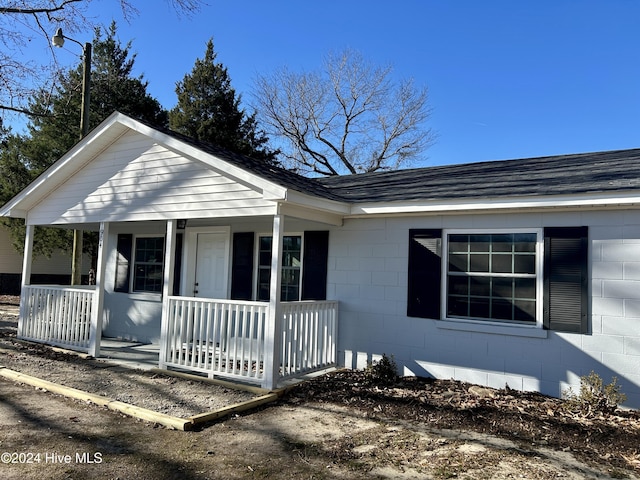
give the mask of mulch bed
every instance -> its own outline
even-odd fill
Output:
[[[389,385],[375,385],[363,371],[341,371],[319,377],[310,382],[299,385],[287,396],[290,402],[310,401],[340,404],[365,413],[369,417],[420,422],[435,429],[451,429],[472,431],[496,436],[514,441],[525,451],[535,446],[541,446],[560,451],[569,451],[586,463],[640,471],[640,411],[616,409],[613,413],[599,413],[586,416],[570,408],[569,402],[535,393],[503,389],[491,389],[452,380],[439,380],[411,377],[404,377]]]

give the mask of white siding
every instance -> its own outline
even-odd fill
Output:
[[[340,300],[339,345],[341,361],[346,367],[361,368],[382,354],[393,355],[404,374],[458,379],[498,388],[510,387],[558,396],[569,387],[579,389],[580,377],[594,371],[600,374],[607,384],[616,375],[630,406],[640,407],[640,211],[613,211],[605,212],[438,216],[346,220],[343,228],[332,229],[330,236],[329,283],[328,298]],[[546,339],[500,333],[444,329],[439,321],[407,317],[408,229],[416,228],[503,228],[583,225],[589,226],[591,295],[590,306],[590,333],[585,335],[548,332]]]
[[[32,224],[72,224],[76,223],[154,220],[173,218],[206,218],[253,215],[273,212],[273,204],[262,199],[262,194],[211,170],[198,161],[184,157],[156,143],[142,135],[130,132],[86,165],[38,205],[29,212],[28,222]]]
[[[13,248],[8,230],[4,227],[0,225],[0,274],[22,274],[23,255],[19,253]],[[71,259],[70,255],[57,251],[49,258],[41,256],[34,258],[32,266],[32,274],[71,275]],[[90,259],[86,255],[83,260],[83,274],[88,274]]]

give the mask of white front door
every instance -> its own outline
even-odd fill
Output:
[[[224,299],[227,297],[228,260],[229,244],[229,235],[225,232],[199,232],[195,234],[196,251],[195,268],[195,277],[193,283],[193,292],[194,296],[203,298]]]

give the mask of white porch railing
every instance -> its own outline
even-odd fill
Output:
[[[205,299],[186,297],[169,297],[169,306],[166,344],[160,346],[165,349],[165,362],[167,366],[205,373],[211,376],[224,376],[240,378],[249,381],[260,383],[263,376],[264,339],[266,316],[268,305],[262,302],[253,302]]]
[[[302,375],[309,372],[336,365],[338,301],[304,301],[283,303],[281,307],[283,319],[282,332],[283,336],[280,373],[282,378],[288,378]]]
[[[262,302],[204,299],[189,297],[169,297],[165,340],[161,347],[161,368],[170,367],[193,371],[213,376],[229,377],[260,384],[264,378],[266,324],[269,304]],[[48,286],[25,286],[22,293],[21,312],[18,333],[19,338],[88,352],[90,343],[90,329],[94,290],[90,287]],[[336,357],[338,301],[306,301],[302,302],[286,302],[281,304],[281,338],[279,354],[274,355],[280,378],[290,378],[335,365]]]
[[[210,376],[230,377],[260,384],[264,377],[265,329],[269,305],[263,302],[204,299],[189,297],[170,297],[167,319],[167,332],[165,345],[160,345],[164,350],[164,366],[204,373]],[[290,378],[334,365],[336,361],[337,312],[338,302],[288,302],[282,304],[282,339],[279,359],[276,354],[276,361],[280,361],[280,378]]]
[[[31,285],[23,287],[21,305],[22,309],[18,332],[18,338],[65,347],[75,350],[88,351],[89,345],[91,313],[93,302],[94,290],[90,288],[62,286],[35,286]]]

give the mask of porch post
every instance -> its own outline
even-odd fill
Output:
[[[32,265],[33,250],[34,226],[27,223],[26,228],[25,242],[23,258],[23,265],[21,283],[21,296],[17,335],[19,339],[23,335],[24,321],[27,310],[26,286],[30,285],[30,281]]]
[[[159,350],[159,368],[162,369],[166,368],[167,342],[169,326],[170,303],[169,298],[173,292],[175,257],[175,247],[177,224],[177,220],[168,220],[166,229],[165,250],[163,281],[163,289],[161,323],[161,334]]]
[[[95,287],[92,306],[90,324],[89,349],[88,353],[95,358],[98,358],[100,354],[100,345],[102,333],[104,294],[105,272],[107,256],[107,247],[109,231],[109,223],[101,222],[100,227],[98,245],[98,253],[95,278]]]
[[[264,377],[262,387],[271,390],[277,387],[280,372],[282,324],[280,312],[280,306],[283,239],[283,217],[279,214],[275,214],[273,224],[272,249],[270,285],[270,293],[269,308],[267,314],[265,329]]]

